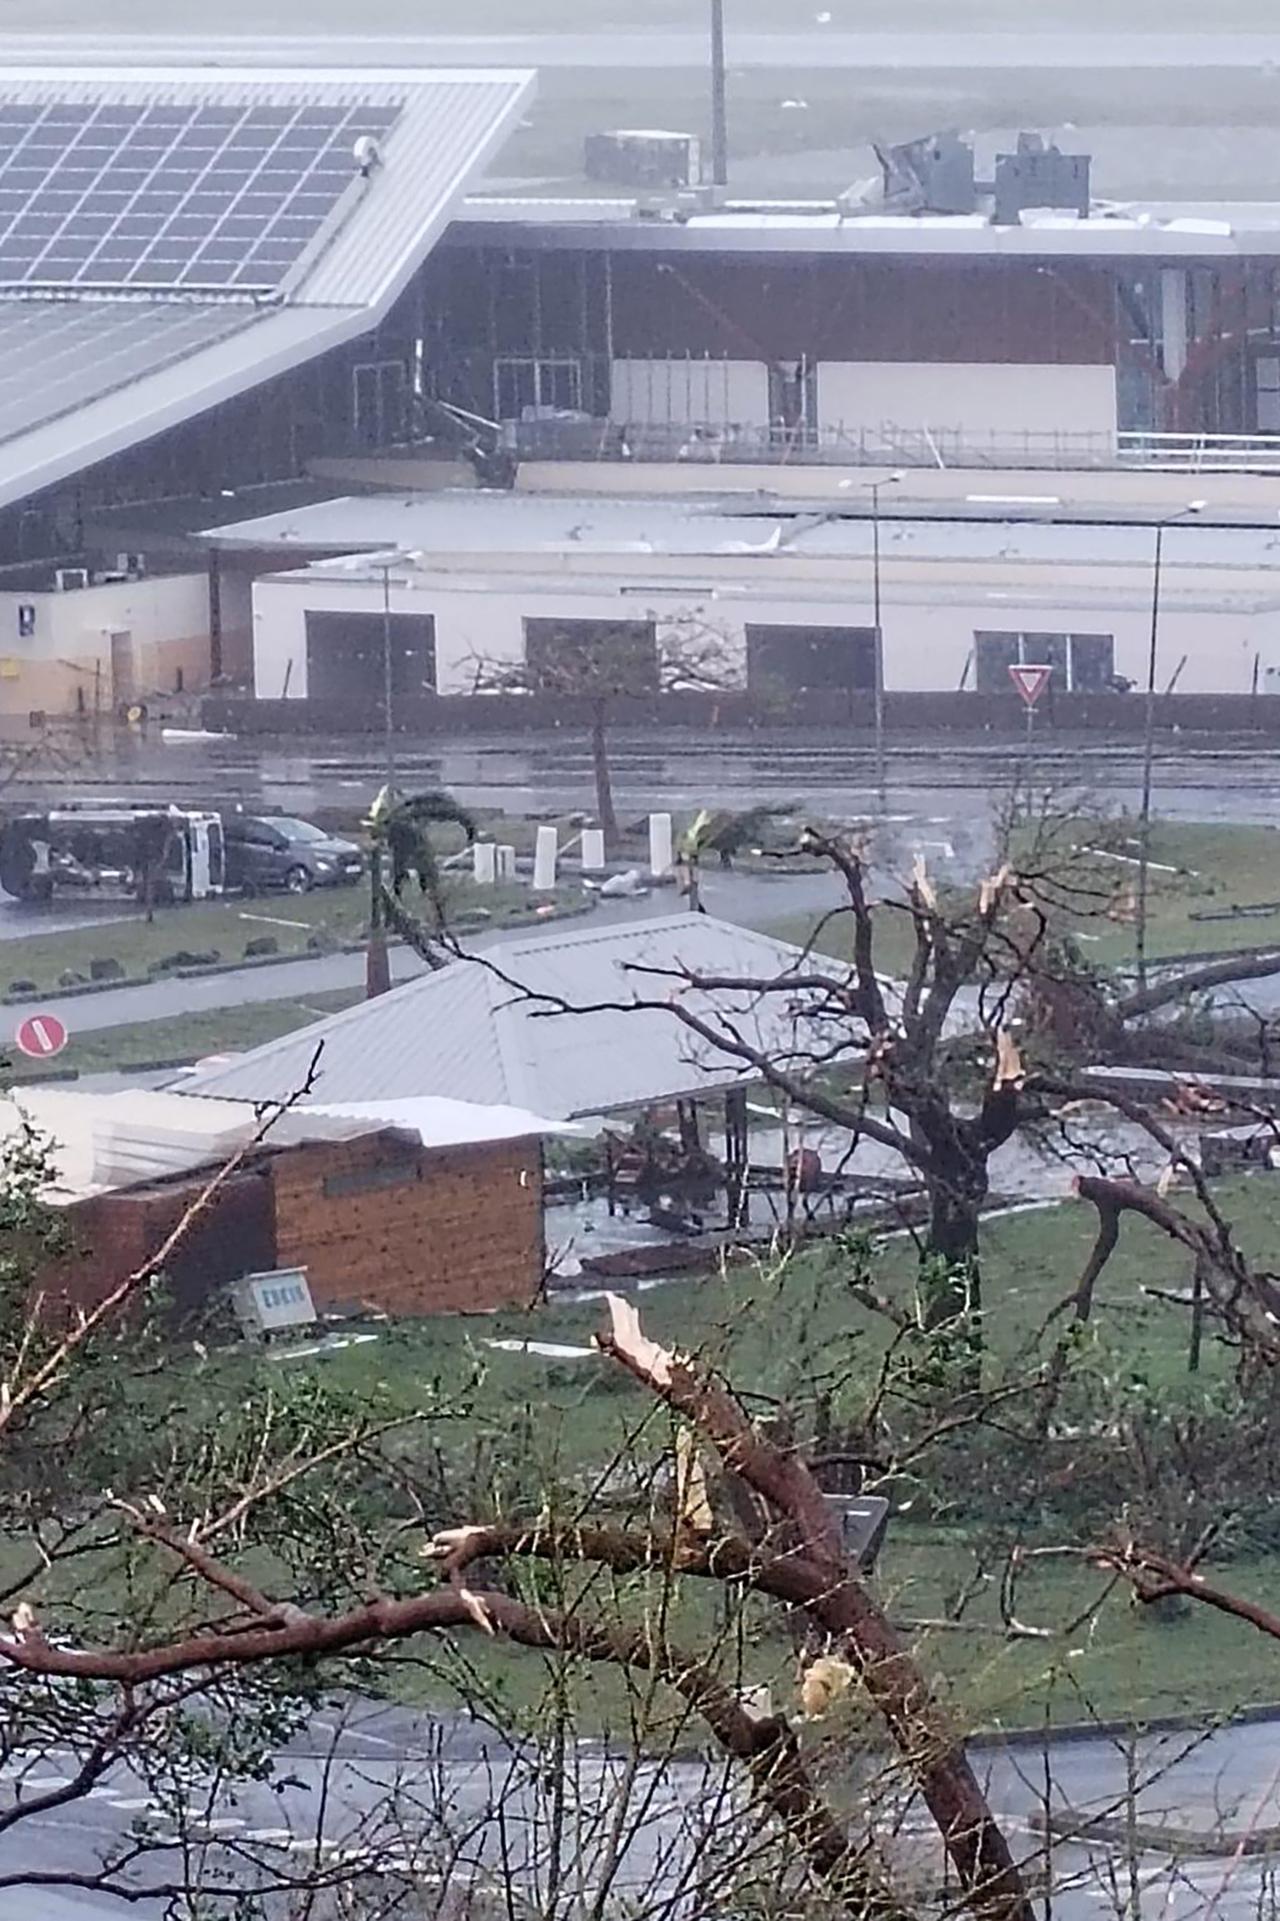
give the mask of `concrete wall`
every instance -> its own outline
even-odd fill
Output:
[[[437,683],[440,695],[469,693],[476,659],[521,660],[524,616],[656,620],[660,641],[692,632],[717,636],[742,673],[747,623],[865,626],[872,620],[870,567],[859,561],[821,564],[777,557],[759,563],[762,584],[744,582],[742,562],[646,559],[643,579],[616,556],[584,555],[568,579],[560,557],[548,557],[545,575],[525,574],[424,572],[413,589],[393,585],[392,611],[433,615],[436,625]],[[1145,686],[1149,624],[1149,577],[1140,569],[956,564],[945,573],[937,563],[888,560],[884,569],[884,673],[889,691],[929,692],[960,688],[978,631],[1113,634],[1116,671]],[[1245,694],[1259,692],[1280,692],[1280,625],[1272,605],[1239,592],[1240,583],[1194,567],[1166,565],[1160,637],[1160,685],[1165,686],[1181,663],[1178,692]],[[280,699],[307,696],[306,609],[382,611],[382,585],[304,573],[261,580],[255,587],[255,691],[260,698]]]
[[[817,411],[819,425],[854,432],[885,427],[963,436],[966,441],[1016,440],[1023,435],[1063,434],[1096,436],[1101,446],[1113,446],[1117,428],[1116,380],[1114,367],[1090,365],[1070,366],[825,362],[817,367]]]
[[[175,691],[179,668],[188,691],[208,684],[209,610],[207,578],[203,572],[145,578],[56,593],[0,592],[0,714],[40,709],[53,713],[75,712],[80,689],[86,710],[111,710],[123,695],[126,669],[131,662],[134,698],[146,701]],[[34,632],[22,635],[20,608],[34,608]],[[112,633],[132,637],[116,644],[114,675]]]

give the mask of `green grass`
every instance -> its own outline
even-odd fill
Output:
[[[240,898],[157,910],[151,924],[141,914],[59,934],[33,933],[5,942],[0,959],[0,993],[17,980],[30,980],[43,990],[55,993],[65,971],[88,976],[92,959],[117,960],[130,980],[145,976],[150,965],[182,951],[217,955],[227,965],[244,960],[246,946],[255,939],[272,936],[282,956],[303,957],[318,950],[308,944],[315,938],[324,952],[361,940],[367,931],[368,895],[362,886],[316,891],[301,897],[286,895],[244,900]],[[451,878],[448,887],[450,920],[468,926],[467,917],[482,911],[495,926],[526,920],[533,904],[528,888],[520,885],[478,889],[469,879]],[[564,904],[579,900],[577,890],[565,888],[558,897]]]
[[[535,1514],[552,1489],[561,1513],[583,1502],[598,1516],[649,1514],[648,1475],[672,1456],[669,1418],[652,1398],[600,1354],[567,1361],[496,1352],[488,1341],[511,1336],[587,1346],[603,1315],[600,1303],[555,1302],[525,1313],[429,1320],[383,1329],[378,1343],[293,1363],[229,1347],[198,1366],[175,1354],[164,1384],[202,1424],[243,1403],[249,1385],[317,1381],[382,1413],[433,1406],[441,1412],[412,1444],[425,1474],[443,1457],[454,1480],[470,1476],[476,1493],[455,1492],[444,1513],[456,1522],[487,1511]],[[1070,1638],[1008,1641],[1001,1631],[996,1556],[957,1633],[919,1626],[944,1615],[1005,1518],[959,1521],[941,1511],[922,1517],[920,1503],[895,1515],[875,1582],[888,1611],[920,1653],[963,1725],[972,1728],[1188,1713],[1216,1717],[1247,1703],[1280,1701],[1280,1659],[1268,1640],[1206,1610],[1172,1622],[1137,1612],[1079,1561],[1037,1561],[1018,1588],[1018,1620],[1054,1631],[1100,1604]],[[657,1339],[702,1351],[754,1396],[789,1396],[827,1369],[849,1370],[854,1398],[865,1395],[885,1352],[884,1324],[853,1301],[842,1283],[842,1257],[829,1246],[799,1256],[779,1272],[746,1269],[644,1294],[643,1324]],[[1167,1401],[1187,1391],[1184,1317],[1141,1293],[1142,1286],[1183,1285],[1186,1266],[1165,1241],[1138,1222],[1127,1226],[1099,1290],[1094,1365],[1139,1374]],[[1077,1277],[1094,1225],[1088,1209],[1072,1205],[990,1224],[985,1271],[990,1346],[1006,1360],[1018,1356]],[[555,1669],[542,1659],[472,1635],[413,1644],[383,1675],[397,1697],[444,1705],[487,1692],[492,1711],[516,1723],[539,1716],[554,1689]],[[716,1587],[687,1581],[665,1602],[671,1641],[716,1657],[734,1677],[770,1684],[778,1705],[794,1704],[796,1654],[775,1609],[754,1601],[730,1621]],[[566,1683],[582,1730],[627,1731],[634,1706],[625,1681],[606,1668],[574,1668]],[[104,1563],[86,1590],[84,1569],[56,1573],[37,1596],[55,1625],[77,1631],[81,1609],[118,1611],[118,1574]],[[1261,1179],[1223,1183],[1222,1196],[1253,1253],[1274,1247],[1280,1225],[1280,1185]],[[1214,1578],[1273,1607],[1280,1592],[1280,1556],[1266,1550],[1212,1565]],[[584,1607],[629,1617],[656,1600],[651,1583],[594,1583],[590,1590],[571,1588]],[[899,1241],[882,1249],[875,1280],[898,1295],[911,1285],[911,1250]],[[401,1541],[407,1583],[422,1580],[415,1533]],[[1230,1362],[1210,1343],[1203,1383],[1223,1382]],[[1092,1539],[1093,1515],[1057,1538]],[[142,1381],[143,1398],[163,1390]]]
[[[363,999],[363,989],[356,988],[312,995],[307,998],[255,1003],[94,1031],[73,1039],[57,1062],[58,1069],[73,1069],[82,1075],[139,1068],[156,1063],[186,1063],[214,1053],[244,1051],[291,1032]],[[43,1079],[38,1069],[30,1071],[16,1058],[9,1076],[15,1084]]]
[[[570,1361],[494,1352],[486,1343],[505,1336],[587,1346],[603,1315],[599,1303],[554,1303],[529,1313],[404,1325],[377,1345],[336,1355],[325,1362],[328,1377],[359,1393],[382,1392],[412,1405],[425,1388],[462,1397],[467,1416],[437,1425],[440,1446],[489,1459],[476,1434],[494,1435],[489,1488],[515,1513],[556,1485],[573,1497],[597,1487],[612,1462],[634,1464],[604,1484],[603,1504],[632,1500],[637,1464],[666,1454],[671,1442],[665,1416],[602,1356]],[[1159,1623],[1115,1596],[1069,1642],[1006,1641],[999,1632],[998,1587],[989,1581],[966,1614],[965,1632],[924,1632],[923,1653],[968,1725],[1014,1725],[1109,1716],[1222,1712],[1248,1701],[1280,1699],[1280,1661],[1267,1643],[1216,1617]],[[830,1246],[797,1257],[779,1274],[748,1268],[644,1294],[643,1323],[655,1338],[704,1353],[756,1396],[800,1394],[824,1367],[849,1371],[857,1404],[886,1352],[885,1324],[854,1303],[842,1284],[842,1256]],[[1187,1285],[1186,1260],[1142,1223],[1128,1224],[1098,1292],[1093,1365],[1122,1381],[1131,1375],[1159,1397],[1188,1393],[1185,1317],[1141,1291]],[[1068,1205],[991,1224],[984,1267],[990,1347],[1007,1361],[1024,1352],[1080,1272],[1095,1226],[1089,1209]],[[922,1523],[903,1513],[895,1519],[877,1579],[892,1614],[903,1623],[937,1617],[973,1570],[986,1526],[940,1514]],[[1018,1593],[1020,1619],[1057,1629],[1103,1595],[1104,1578],[1073,1562],[1039,1562]],[[511,1711],[532,1712],[548,1683],[543,1662],[467,1642],[465,1652]],[[1223,1185],[1244,1246],[1263,1257],[1280,1233],[1280,1186],[1261,1179]],[[795,1659],[772,1614],[756,1612],[743,1657],[746,1678],[790,1690]],[[627,1695],[616,1679],[592,1673],[575,1681],[583,1724],[619,1726]],[[1256,1553],[1213,1572],[1242,1591],[1273,1602],[1280,1589],[1280,1557]],[[712,1598],[697,1592],[682,1597],[672,1616],[672,1637],[696,1644],[717,1632]],[[875,1279],[890,1293],[911,1285],[911,1250],[901,1241],[883,1249]],[[409,1686],[428,1699],[456,1699],[455,1684],[433,1656]],[[1227,1379],[1230,1359],[1210,1342],[1196,1392]]]
[[[1148,904],[1148,953],[1154,961],[1192,954],[1235,952],[1280,945],[1280,834],[1268,826],[1157,822],[1153,825]],[[1134,925],[1101,912],[1063,917],[1060,928],[1073,934],[1087,963],[1105,967],[1125,967],[1135,961]],[[875,915],[875,957],[879,970],[898,979],[904,977],[914,952],[914,934],[909,914],[894,907],[892,891]],[[1114,850],[1132,857],[1135,865],[1124,859],[1101,859],[1088,863],[1090,882],[1104,895],[1111,889],[1122,914],[1137,885],[1136,845],[1122,834]],[[851,959],[851,920],[843,914],[821,930],[815,943],[817,950],[845,961]],[[773,921],[763,930],[778,939],[804,944],[814,936],[818,916],[793,914]],[[1196,916],[1276,902],[1276,912],[1236,919],[1208,920]]]

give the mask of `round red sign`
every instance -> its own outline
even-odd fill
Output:
[[[14,1036],[18,1051],[31,1058],[46,1059],[58,1055],[67,1045],[68,1033],[64,1023],[53,1014],[38,1014],[26,1017],[19,1025]]]

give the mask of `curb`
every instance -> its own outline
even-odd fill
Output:
[[[264,956],[101,981],[88,981],[65,987],[38,988],[34,992],[6,993],[0,996],[0,1006],[21,1006],[86,997],[114,991],[137,989],[175,980],[196,980],[266,969],[364,952],[365,941],[340,942],[322,950]],[[467,934],[544,925],[552,922],[580,917],[595,911],[596,899],[590,896],[579,903],[570,901],[550,914],[533,913],[509,921],[470,920],[466,914],[460,916],[456,932]],[[402,948],[408,944],[394,936],[388,943],[389,948]]]
[[[1185,1711],[1174,1714],[1043,1725],[1033,1728],[983,1729],[966,1737],[965,1746],[980,1750],[1007,1748],[1042,1748],[1047,1744],[1070,1744],[1096,1740],[1117,1740],[1133,1736],[1204,1732],[1207,1728],[1280,1723],[1280,1703],[1253,1704],[1224,1715],[1210,1711]]]

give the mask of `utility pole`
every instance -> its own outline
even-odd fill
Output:
[[[725,187],[728,183],[727,93],[724,18],[724,0],[711,0],[710,36],[712,101],[712,178],[714,186]]]
[[[1200,513],[1206,505],[1205,501],[1194,501],[1156,525],[1154,546],[1139,827],[1139,864],[1136,912],[1135,945],[1137,991],[1140,995],[1146,990],[1148,973],[1147,940],[1154,746],[1164,536],[1167,528],[1182,519]]]
[[[886,797],[885,690],[882,621],[880,499],[881,489],[899,484],[902,478],[901,473],[894,473],[879,481],[868,483],[866,487],[872,498],[874,661],[873,667],[876,788],[882,810]]]
[[[393,686],[393,630],[390,593],[390,578],[393,561],[389,559],[382,562],[383,600],[383,709],[385,752],[385,780],[388,788],[394,788],[396,779],[396,761],[394,731]]]

